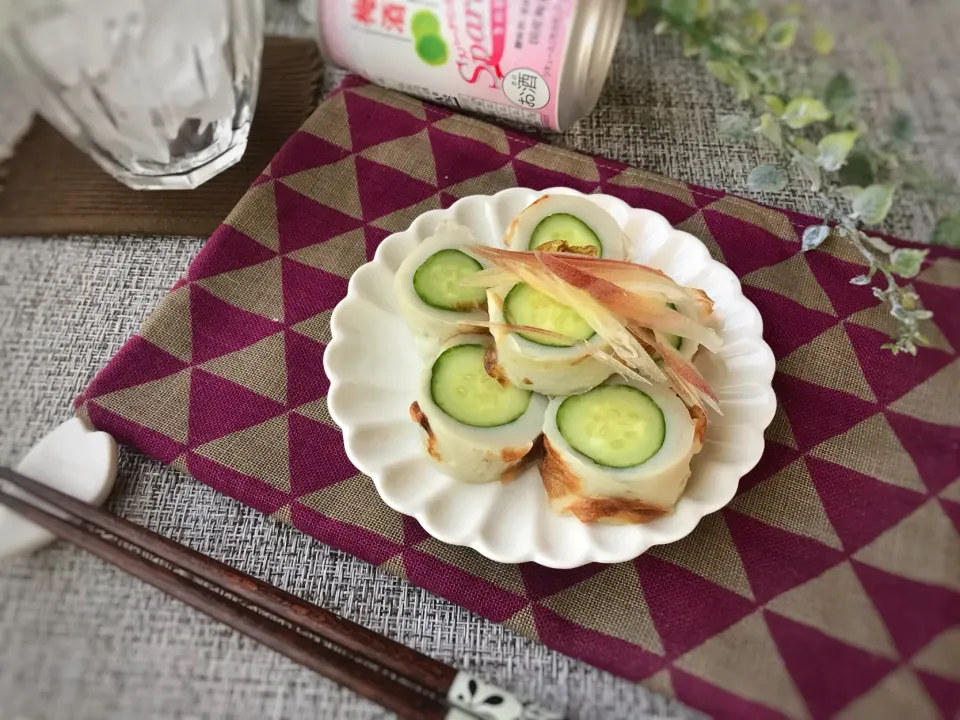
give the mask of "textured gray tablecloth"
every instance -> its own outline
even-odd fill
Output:
[[[381,718],[381,710],[77,550],[60,544],[0,567],[0,720],[55,718]],[[424,651],[568,711],[570,718],[691,717],[692,713],[637,686],[560,655],[263,516],[174,471],[122,451],[117,486],[108,505],[114,511]],[[200,238],[75,237],[0,239],[0,463],[16,462],[37,439],[71,414],[70,401],[138,326],[200,248]],[[654,37],[648,24],[629,23],[622,34],[609,84],[597,110],[559,141],[683,180],[747,195],[744,175],[764,157],[753,145],[720,141],[713,130],[717,116],[735,110],[735,102],[692,61],[682,58],[672,38]],[[954,0],[861,0],[844,3],[821,1],[818,12],[841,37],[837,60],[860,76],[873,117],[886,117],[896,102],[912,109],[920,123],[919,154],[930,170],[960,178],[960,146],[955,133],[960,110],[960,77],[956,39],[960,32],[960,4]],[[868,37],[881,33],[900,53],[907,92],[897,99],[884,90],[883,75],[865,48]],[[888,228],[907,237],[928,234],[935,214],[927,205],[903,202]],[[817,213],[815,198],[792,189],[761,201]],[[302,33],[288,3],[270,5],[272,30]]]

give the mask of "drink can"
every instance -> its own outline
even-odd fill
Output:
[[[564,131],[594,108],[608,73],[625,10],[626,0],[316,0],[320,45],[327,59],[380,85],[452,107],[554,131]]]

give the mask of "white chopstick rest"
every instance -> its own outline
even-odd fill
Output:
[[[477,715],[490,720],[563,720],[563,715],[545,709],[534,703],[523,703],[515,695],[461,670],[456,676],[447,695],[447,700],[455,707],[446,715],[446,720],[476,720]]]
[[[117,444],[110,434],[90,430],[77,418],[71,418],[38,441],[15,469],[20,473],[88,503],[99,505],[105,501],[113,487],[117,471]],[[5,507],[0,506],[0,560],[41,549],[55,539],[52,534]]]

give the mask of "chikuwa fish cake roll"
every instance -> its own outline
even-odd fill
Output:
[[[522,211],[510,225],[505,236],[505,244],[510,251],[572,252],[615,260],[623,260],[625,256],[624,235],[616,220],[593,201],[581,196],[558,194],[543,196]]]
[[[483,361],[493,342],[489,336],[462,335],[450,339],[422,372],[417,399],[410,407],[410,416],[421,427],[421,437],[428,455],[443,473],[463,482],[480,483],[511,480],[541,435],[548,399],[527,389],[499,382],[488,375]]]
[[[700,347],[700,345],[696,340],[669,333],[663,333],[663,340],[677,351],[686,361],[692,361]],[[667,303],[668,307],[674,310],[678,310],[677,306],[673,303]]]
[[[714,313],[712,300],[703,292],[694,290],[693,292],[688,291],[688,297],[679,305],[672,302],[665,303],[668,307],[709,330],[715,330],[717,326],[717,319]],[[662,340],[676,350],[681,357],[688,362],[692,362],[702,346],[696,339],[665,332],[662,334]]]
[[[671,512],[683,492],[690,475],[691,458],[701,449],[706,422],[705,415],[694,411],[693,417],[685,404],[665,385],[648,385],[624,380],[618,376],[582,394],[552,399],[547,410],[544,426],[544,456],[540,466],[541,476],[553,511],[562,514],[572,514],[585,523],[595,522],[621,524],[648,522]]]
[[[489,368],[493,375],[518,386],[551,396],[575,394],[596,386],[612,374],[614,369],[592,356],[595,350],[609,350],[605,341],[575,310],[523,282],[488,290],[488,308],[490,313],[491,331],[496,341],[496,364]]]
[[[399,309],[421,355],[426,358],[433,357],[442,344],[455,335],[470,332],[470,328],[459,325],[461,321],[487,321],[486,291],[482,288],[461,285],[462,278],[485,269],[484,263],[467,249],[478,242],[470,230],[453,222],[445,222],[406,257],[396,273],[395,288]]]

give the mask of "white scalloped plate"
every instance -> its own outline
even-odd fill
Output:
[[[673,229],[662,215],[633,207],[609,195],[586,196],[613,215],[629,239],[630,259],[662,269],[680,283],[705,290],[714,301],[724,347],[719,354],[698,359],[697,364],[719,396],[724,416],[711,413],[704,449],[694,458],[689,485],[673,513],[643,526],[587,525],[552,513],[535,466],[510,484],[462,484],[440,473],[423,454],[416,424],[409,419],[408,408],[415,398],[421,362],[395,304],[393,277],[406,255],[448,218],[471,228],[480,242],[502,247],[502,237],[512,218],[544,193],[581,194],[565,187],[540,191],[514,187],[491,196],[467,196],[445,210],[430,211],[417,218],[408,230],[385,238],[373,259],[351,276],[347,295],[333,312],[332,339],[323,361],[331,386],[328,398],[330,414],[343,431],[346,454],[357,468],[372,478],[380,495],[391,508],[416,518],[428,533],[445,543],[467,546],[496,561],[508,563],[531,561],[554,568],[571,568],[592,562],[613,563],[633,559],[654,545],[669,543],[689,535],[702,517],[725,506],[733,498],[740,478],[756,465],[764,449],[763,432],[774,416],[776,401],[771,385],[775,367],[774,356],[762,338],[762,320],[755,306],[744,297],[735,274],[711,258],[705,246],[693,235]]]

